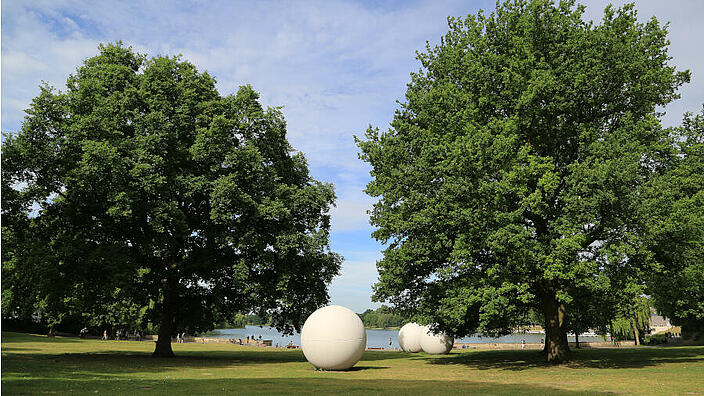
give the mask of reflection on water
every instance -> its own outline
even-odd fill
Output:
[[[218,338],[226,338],[235,339],[240,338],[245,339],[247,336],[257,338],[261,335],[264,340],[272,340],[272,345],[286,346],[291,340],[294,345],[300,346],[300,334],[296,333],[292,335],[284,336],[275,329],[268,326],[258,326],[248,325],[243,329],[217,329],[212,332],[207,334],[207,337]],[[455,341],[462,343],[519,343],[524,339],[528,343],[540,343],[545,334],[523,333],[516,333],[497,338],[476,336],[464,337]],[[390,339],[393,348],[399,348],[398,343],[398,330],[377,330],[367,329],[367,348],[388,348]],[[599,336],[580,336],[580,342],[586,342],[601,341],[604,339]],[[574,341],[574,336],[569,336],[569,341]]]

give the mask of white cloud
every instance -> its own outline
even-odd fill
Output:
[[[239,84],[250,83],[260,92],[264,103],[273,106],[284,105],[292,144],[306,153],[314,166],[320,164],[347,167],[357,156],[336,155],[354,150],[351,133],[361,134],[369,123],[385,125],[391,119],[396,99],[401,98],[408,73],[417,68],[413,59],[414,51],[422,48],[426,39],[436,40],[445,28],[445,18],[454,3],[421,3],[415,6],[381,12],[352,2],[328,1],[297,3],[262,2],[204,3],[189,6],[156,1],[141,4],[113,3],[111,7],[94,7],[91,3],[69,2],[17,3],[6,12],[14,21],[8,29],[3,23],[3,70],[8,66],[6,84],[36,86],[41,78],[60,85],[64,78],[84,58],[95,53],[98,41],[122,40],[153,55],[182,53],[200,68],[209,70],[218,78],[220,90],[225,93],[233,92]],[[36,66],[51,67],[52,73],[25,73],[18,79],[4,59],[8,51],[21,51],[43,61]],[[11,90],[2,94],[28,102],[31,95]],[[2,121],[4,126],[19,122],[17,117]]]
[[[371,230],[369,223],[369,216],[366,212],[371,209],[372,205],[369,199],[350,200],[348,199],[338,199],[336,203],[337,206],[331,210],[332,220],[331,232],[349,231],[364,230]]]
[[[26,53],[14,51],[12,52],[3,53],[2,68],[3,73],[8,73],[11,75],[18,75],[29,74],[33,76],[39,73],[49,70],[49,66],[40,60],[33,57]]]
[[[83,59],[96,53],[97,47],[95,40],[84,37],[80,34],[73,34],[61,37],[46,24],[43,15],[34,10],[24,10],[18,2],[7,5],[3,3],[2,41],[2,131],[18,130],[20,123],[24,117],[24,110],[39,92],[38,87],[43,80],[61,90],[67,77]],[[67,22],[65,18],[59,18],[58,23],[65,25]]]
[[[334,279],[330,287],[330,303],[349,307],[356,312],[362,312],[368,308],[373,307],[378,307],[382,304],[371,302],[372,289],[371,287],[376,281],[378,276],[376,268],[376,261],[381,258],[381,253],[377,251],[369,252],[357,252],[353,258],[346,260],[341,271],[342,275]]]

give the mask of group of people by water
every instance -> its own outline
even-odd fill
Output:
[[[128,340],[132,339],[136,341],[142,341],[142,334],[140,331],[136,330],[131,333],[129,332],[131,331],[118,328],[115,331],[114,340]],[[106,328],[103,332],[102,340],[109,340],[110,338]],[[81,332],[81,337],[84,338],[88,331],[85,327]]]
[[[251,345],[249,344],[254,343],[257,345],[262,344],[264,341],[262,335],[261,335],[257,338],[253,335],[251,336],[247,336],[246,339],[239,338],[235,339],[230,339],[230,342],[240,345]]]

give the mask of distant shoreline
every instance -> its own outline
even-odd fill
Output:
[[[400,330],[400,327],[365,327],[365,329],[370,330]],[[246,329],[243,327],[226,327],[226,329]],[[266,326],[271,327],[270,325],[266,324],[264,325],[247,325],[250,326],[254,326],[261,327]],[[212,333],[210,332],[205,332],[207,333],[202,333],[205,335]],[[216,330],[218,329],[213,329]]]

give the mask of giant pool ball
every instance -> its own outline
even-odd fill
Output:
[[[330,305],[319,309],[309,316],[302,329],[301,336],[301,346],[306,359],[317,368],[327,370],[346,370],[355,365],[360,359],[366,347],[366,333],[363,323],[357,314],[345,307],[334,305]]]
[[[416,323],[411,322],[404,325],[400,330],[398,334],[398,341],[399,345],[403,351],[415,353],[421,351],[420,341],[421,331],[421,326]]]
[[[434,333],[426,326],[421,326],[420,345],[424,352],[431,354],[447,354],[452,349],[454,342],[453,338],[443,333]]]

